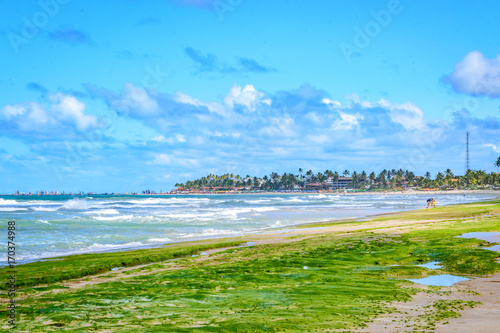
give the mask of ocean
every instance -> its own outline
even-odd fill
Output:
[[[349,218],[361,218],[375,214],[424,208],[429,194],[389,195],[385,194],[355,195],[323,194],[242,194],[230,195],[110,196],[0,196],[0,223],[5,226],[0,244],[1,265],[6,265],[7,221],[16,220],[16,260],[21,263],[55,256],[157,246],[161,244],[201,239],[244,235],[274,231],[278,228],[284,228],[303,223],[327,221]],[[490,195],[469,195],[447,194],[434,196],[438,206],[485,200],[495,197]]]

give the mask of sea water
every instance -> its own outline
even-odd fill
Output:
[[[198,239],[245,235],[271,231],[276,228],[288,227],[299,224],[349,218],[361,218],[374,214],[425,208],[428,195],[394,195],[380,194],[358,195],[318,194],[242,194],[238,195],[189,195],[143,196],[0,196],[0,222],[3,226],[10,220],[16,220],[16,258],[20,263],[51,257],[64,255],[156,246],[167,243]],[[484,200],[493,197],[486,195],[433,195],[439,206]],[[0,242],[0,264],[6,261],[5,242]]]

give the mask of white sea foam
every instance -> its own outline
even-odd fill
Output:
[[[28,211],[28,209],[27,208],[15,207],[0,207],[0,211],[8,212],[21,211]]]
[[[106,244],[94,243],[88,246],[82,246],[76,249],[70,250],[64,249],[60,249],[56,252],[46,251],[24,254],[19,255],[16,259],[19,261],[30,261],[36,259],[40,259],[49,257],[69,255],[97,252],[113,250],[120,249],[132,248],[136,248],[145,245],[137,240],[133,242],[129,242],[122,244]],[[72,245],[79,244],[83,245],[82,242],[72,243]],[[0,262],[4,259],[0,256]],[[7,259],[5,257],[5,262]],[[51,246],[46,247],[50,248]]]
[[[101,210],[91,211],[87,211],[83,213],[88,214],[106,215],[118,215],[121,213],[114,209],[99,209]]]
[[[204,229],[197,233],[184,234],[179,237],[182,238],[193,238],[202,237],[200,238],[207,237],[221,236],[234,235],[239,235],[243,233],[234,230],[226,229],[221,229],[207,228],[209,229]]]
[[[262,199],[258,200],[248,200],[247,203],[252,204],[260,204],[272,202],[272,200],[268,199]]]
[[[80,199],[71,199],[62,205],[59,209],[70,210],[84,210],[89,208],[89,207],[88,203],[84,200]]]
[[[173,240],[169,238],[151,238],[146,241],[153,243],[157,243],[170,242]]]
[[[213,209],[213,208],[209,211],[205,210],[198,213],[190,213],[192,212],[184,213],[176,213],[158,215],[160,216],[158,217],[179,219],[183,220],[186,219],[205,220],[207,219],[228,218],[238,218],[238,214],[274,211],[279,209],[275,207],[246,207],[244,208],[219,208]]]
[[[41,206],[37,207],[32,207],[31,210],[36,211],[47,212],[51,212],[56,211],[60,208],[56,207],[44,207]]]
[[[136,247],[144,245],[143,243],[136,241],[134,242],[130,242],[122,244],[103,244],[95,243],[89,246],[81,248],[80,250],[74,252],[76,252],[81,253],[95,251],[124,248]]]
[[[109,221],[124,220],[122,221],[134,219],[134,215],[121,215],[117,216],[94,216],[93,218],[100,221]]]
[[[0,198],[0,205],[15,205],[20,204],[17,201],[13,200],[6,200],[2,198]]]
[[[142,199],[126,200],[120,201],[124,203],[129,203],[137,205],[158,205],[183,204],[208,203],[211,200],[207,198],[194,198],[188,197],[182,198],[173,197],[169,198],[148,198]]]

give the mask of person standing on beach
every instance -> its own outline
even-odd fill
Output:
[[[436,200],[435,202],[434,198],[431,198],[427,199],[427,207],[425,208],[435,208]]]

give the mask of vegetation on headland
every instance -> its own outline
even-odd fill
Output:
[[[429,171],[424,176],[417,176],[411,171],[399,169],[383,170],[379,173],[371,172],[352,172],[345,170],[340,174],[336,171],[327,170],[323,172],[314,173],[311,169],[304,173],[303,169],[298,169],[298,174],[288,173],[279,174],[272,172],[269,176],[255,177],[230,174],[218,175],[210,174],[202,178],[175,184],[178,191],[189,190],[209,191],[218,190],[240,190],[245,191],[256,190],[265,191],[288,190],[317,190],[338,189],[342,188],[364,190],[419,189],[429,188],[438,189],[477,189],[500,188],[500,174],[493,172],[489,173],[481,170],[469,170],[462,176],[457,176],[449,169],[443,172],[438,172],[433,179]]]
[[[394,311],[389,302],[409,300],[419,289],[413,283],[400,279],[422,277],[434,274],[454,273],[465,276],[481,276],[499,271],[498,253],[479,248],[490,244],[476,239],[455,238],[459,234],[476,231],[500,231],[500,200],[490,202],[438,208],[376,217],[385,221],[409,221],[420,217],[419,224],[408,224],[406,233],[374,233],[370,221],[365,222],[365,230],[348,234],[323,234],[289,238],[289,242],[236,248],[202,257],[187,257],[164,261],[141,268],[134,273],[118,271],[107,273],[103,282],[89,276],[95,283],[82,288],[68,289],[61,283],[20,288],[17,330],[23,331],[53,331],[57,330],[98,331],[199,332],[332,331],[353,329],[364,326],[376,316]],[[126,258],[140,257],[143,250],[73,256],[71,270],[80,271],[100,260],[105,262],[109,255]],[[426,315],[431,323],[456,316],[461,307],[474,305],[459,301],[452,303],[436,302]],[[44,263],[45,274],[49,275],[68,266],[69,262],[49,261]],[[438,270],[429,270],[414,264],[440,260],[442,268]],[[31,264],[17,267],[23,279],[27,278]],[[1,307],[0,324],[7,329],[5,307]],[[154,250],[169,252],[169,247]]]

